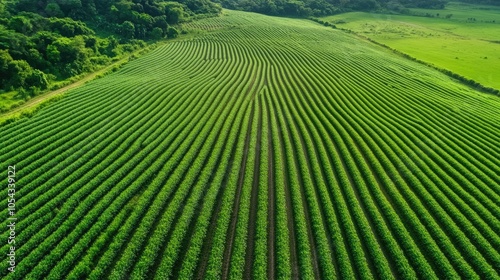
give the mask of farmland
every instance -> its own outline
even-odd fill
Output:
[[[30,117],[0,127],[0,161],[2,170],[16,166],[16,272],[8,273],[8,261],[0,262],[0,276],[4,279],[266,279],[271,278],[416,279],[498,279],[500,275],[500,97],[477,92],[428,67],[403,58],[355,36],[306,20],[271,17],[250,13],[225,10],[221,16],[187,23],[184,28],[197,36],[166,43],[114,73],[79,87]],[[4,242],[2,252],[8,252],[10,245]],[[4,227],[2,241],[9,234]],[[8,209],[1,209],[4,218]]]
[[[486,86],[500,89],[500,56],[498,39],[500,35],[500,7],[496,6],[474,5],[454,2],[447,4],[445,9],[434,10],[430,9],[411,9],[409,15],[405,15],[359,12],[346,13],[322,18],[322,20],[336,24],[340,28],[347,29],[431,64],[435,65],[440,68],[446,69],[476,81]]]

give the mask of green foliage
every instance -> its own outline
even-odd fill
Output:
[[[236,0],[216,0],[215,2],[221,3],[226,8],[255,12],[272,15],[281,15],[298,17],[321,16],[330,15],[342,12],[351,11],[374,11],[382,9],[387,9],[398,12],[406,12],[408,7],[430,8],[441,9],[449,1],[445,0],[401,0],[346,0],[280,0],[258,1]]]
[[[47,88],[49,84],[47,77],[45,73],[37,69],[33,69],[31,73],[26,79],[26,84],[29,88],[34,87],[42,90],[47,89]]]
[[[15,88],[22,87],[27,88],[28,84],[26,83],[27,79],[32,74],[33,70],[29,64],[24,60],[14,60],[10,62],[8,66],[8,70],[10,77],[8,80],[11,86]]]
[[[163,30],[159,27],[155,27],[151,32],[150,37],[151,35],[151,38],[158,40],[162,38],[163,36]]]
[[[5,49],[2,53],[2,68],[5,69],[5,61],[13,59],[9,66],[11,71],[0,77],[3,90],[11,89],[24,88],[25,92],[29,92],[33,95],[44,89],[48,88],[48,80],[47,75],[54,75],[62,79],[76,75],[94,68],[89,61],[89,57],[102,55],[96,50],[97,39],[94,35],[94,31],[81,22],[75,21],[69,18],[45,18],[33,13],[21,13],[8,19],[0,30],[0,46]],[[24,97],[27,94],[19,94]]]
[[[175,2],[162,2],[161,5],[161,9],[165,12],[165,16],[168,23],[171,24],[175,24],[183,21],[185,16],[186,11],[184,9],[185,6],[179,3]]]
[[[76,20],[89,21],[98,21],[100,26],[112,31],[112,26],[117,24],[120,25],[125,21],[129,21],[136,25],[136,33],[134,37],[145,38],[147,34],[151,32],[155,22],[155,18],[165,16],[165,19],[171,24],[176,24],[183,21],[196,14],[217,14],[221,11],[220,7],[207,0],[182,0],[177,2],[139,0],[134,1],[126,0],[110,0],[106,1],[88,0],[84,1],[78,0],[20,0],[11,3],[10,8],[14,13],[18,13],[22,11],[33,12],[45,16],[61,18],[65,16]],[[140,31],[145,28],[145,32]]]
[[[168,27],[167,30],[167,37],[170,38],[175,38],[179,35],[179,31],[174,27]]]
[[[417,0],[419,1],[411,0],[400,0],[401,3],[407,7],[415,8],[413,7],[420,8],[439,9],[443,9],[448,0]]]
[[[58,63],[61,59],[60,52],[56,46],[51,44],[47,46],[46,55],[47,59],[51,62],[54,63]]]
[[[13,30],[20,33],[27,34],[31,33],[33,29],[33,27],[29,19],[23,16],[15,16],[11,18],[10,18],[9,22],[8,27]]]
[[[500,5],[500,2],[496,0],[460,0],[458,1],[467,3],[476,4],[493,5],[499,6],[497,5]]]
[[[7,50],[0,50],[0,72],[1,76],[4,76],[8,74],[9,66],[13,59]]]
[[[120,26],[120,34],[126,38],[130,39],[134,38],[136,31],[135,27],[133,23],[129,21],[124,21]]]
[[[64,15],[58,3],[54,1],[52,1],[48,3],[45,8],[44,11],[49,17],[63,17]]]
[[[45,73],[37,69],[33,69],[25,60],[13,60],[6,50],[0,50],[0,73],[2,77],[1,81],[4,88],[17,88],[30,89],[31,94],[35,94],[40,89],[46,89],[49,84],[48,79]],[[20,95],[25,97],[27,93],[20,92]]]

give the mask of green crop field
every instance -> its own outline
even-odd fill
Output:
[[[417,9],[410,9],[411,15],[398,15],[358,12],[341,14],[322,18],[322,20],[334,23],[340,28],[348,29],[408,54],[414,57],[474,80],[486,86],[500,89],[500,7],[464,4],[465,3],[449,3],[443,10]],[[434,16],[430,17],[421,16],[426,14]],[[445,17],[452,15],[449,19]]]
[[[389,279],[499,279],[500,270],[500,97],[477,92],[426,66],[401,57],[353,35],[306,20],[282,18],[225,10],[223,16],[191,22],[184,27],[196,36],[167,43],[113,73],[74,90],[30,117],[0,127],[0,165],[6,177],[9,164],[15,166],[16,227],[15,273],[8,273],[9,262],[0,262],[0,276],[4,279],[284,279],[296,278]],[[6,255],[11,245],[7,244],[8,229],[4,228],[0,248]]]

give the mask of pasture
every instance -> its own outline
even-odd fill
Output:
[[[500,32],[500,8],[492,6],[473,5],[453,2],[441,10],[417,9],[410,9],[410,15],[400,15],[358,12],[348,13],[321,18],[322,20],[336,24],[340,28],[351,30],[416,58],[474,80],[488,87],[500,89]],[[452,15],[449,19],[446,15]]]
[[[500,113],[500,99],[465,87],[437,71],[405,59],[353,35],[305,20],[282,18],[225,10],[223,16],[192,22],[184,27],[199,35],[165,44],[111,74],[83,85],[30,117],[0,127],[0,166],[16,165],[16,261],[16,273],[8,273],[8,262],[0,261],[0,276],[4,279],[287,279],[341,279],[458,279],[499,278],[500,268]],[[4,227],[2,240],[7,240],[8,231]],[[11,245],[0,244],[3,253]],[[7,207],[0,209],[7,218]]]

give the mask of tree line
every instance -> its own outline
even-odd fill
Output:
[[[324,16],[342,12],[355,11],[370,11],[382,9],[391,10],[401,12],[408,8],[418,7],[419,8],[429,8],[438,9],[443,8],[448,0],[212,0],[226,7],[232,9],[242,10],[256,12],[271,15],[276,15],[300,17],[317,16]]]

